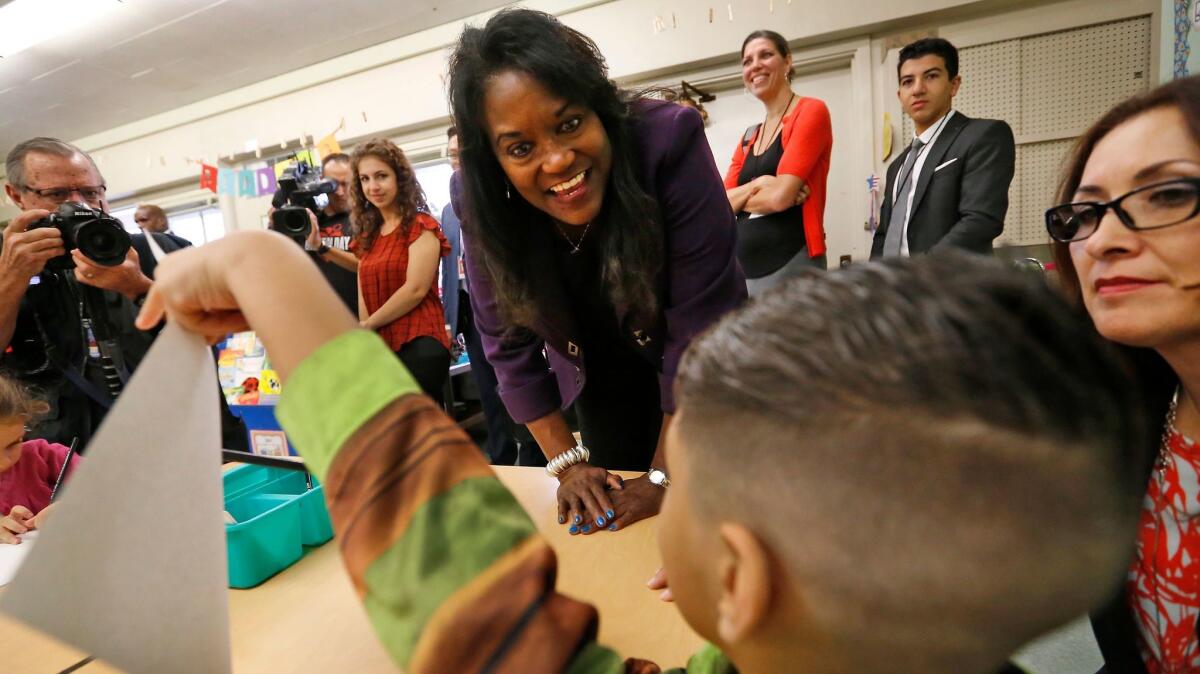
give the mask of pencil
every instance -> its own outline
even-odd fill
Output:
[[[53,503],[65,477],[66,472],[77,446],[78,439],[76,436],[72,441],[65,458],[53,488],[50,500]]]

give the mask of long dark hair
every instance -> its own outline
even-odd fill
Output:
[[[1080,137],[1070,155],[1058,189],[1058,204],[1072,201],[1092,152],[1100,141],[1121,124],[1143,113],[1160,108],[1176,108],[1182,113],[1192,138],[1200,145],[1200,76],[1193,76],[1169,82],[1145,94],[1128,99],[1110,110]],[[1179,378],[1162,357],[1150,348],[1123,347],[1144,385],[1152,412],[1161,419]],[[1078,274],[1070,254],[1069,244],[1053,241],[1052,249],[1062,287],[1069,297],[1082,306],[1082,291]]]
[[[402,213],[402,233],[407,234],[413,217],[418,213],[428,213],[429,209],[423,189],[416,178],[415,173],[402,150],[388,139],[376,138],[357,146],[350,160],[354,176],[351,188],[352,202],[351,219],[356,238],[362,251],[367,251],[372,247],[378,237],[383,224],[383,216],[380,210],[367,200],[359,179],[359,165],[362,159],[369,156],[374,157],[387,164],[396,175],[397,189],[396,202]]]
[[[533,77],[554,94],[594,110],[603,126],[612,149],[612,165],[603,205],[592,232],[601,250],[602,278],[615,307],[649,317],[657,313],[659,276],[663,258],[663,235],[657,202],[646,193],[639,182],[637,152],[631,128],[632,104],[636,96],[619,90],[608,77],[606,62],[593,41],[545,13],[522,9],[507,9],[493,16],[483,28],[468,27],[463,31],[450,62],[450,96],[455,125],[458,130],[465,197],[463,223],[474,255],[480,255],[492,280],[502,317],[513,327],[532,328],[543,308],[545,291],[534,284],[527,243],[535,235],[533,223],[549,223],[549,216],[527,203],[515,190],[507,190],[507,178],[492,149],[485,119],[484,100],[489,79],[500,72],[517,71]]]

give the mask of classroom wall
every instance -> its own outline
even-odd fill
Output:
[[[448,115],[443,81],[448,50],[464,24],[484,21],[485,14],[460,22],[454,22],[311,66],[191,105],[76,140],[95,156],[109,183],[114,202],[126,201],[151,192],[194,192],[199,160],[233,166],[253,159],[256,145],[270,155],[283,143],[295,148],[299,136],[320,137],[342,126],[338,137],[347,141],[384,134],[406,142],[406,149],[438,145]],[[643,82],[718,66],[736,69],[738,48],[745,33],[762,26],[772,27],[795,41],[797,57],[854,39],[865,40],[853,65],[856,113],[849,140],[838,139],[839,150],[853,152],[855,169],[864,179],[878,159],[879,120],[884,110],[899,114],[883,48],[885,40],[949,25],[968,39],[983,39],[997,16],[1020,15],[1013,30],[1035,30],[1055,21],[1096,22],[1099,15],[1118,14],[1134,7],[1158,14],[1160,0],[1116,0],[1099,4],[1080,0],[1056,3],[1003,0],[907,0],[882,4],[871,0],[844,0],[834,3],[811,0],[760,0],[725,3],[697,3],[692,0],[664,0],[650,5],[639,0],[536,0],[525,5],[553,12],[594,38],[610,62],[612,75],[623,82]],[[221,198],[228,229],[259,226],[265,200]],[[0,221],[12,216],[13,207],[0,205]]]

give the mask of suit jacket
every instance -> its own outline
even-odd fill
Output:
[[[1015,141],[1010,127],[1003,120],[971,119],[956,111],[928,150],[912,197],[907,236],[909,254],[927,253],[942,247],[953,247],[986,254],[992,250],[992,241],[1002,233],[1008,202],[1008,190],[1015,171]],[[881,211],[880,225],[874,236],[871,259],[881,258],[892,212],[893,194],[898,176],[910,149],[906,149],[896,157],[887,170],[886,190]]]
[[[634,105],[633,136],[638,149],[638,175],[643,189],[657,202],[665,239],[659,315],[651,323],[633,320],[627,308],[617,308],[619,324],[626,340],[658,368],[662,409],[674,413],[673,381],[680,357],[694,336],[747,299],[745,277],[735,255],[736,224],[697,111],[665,101],[641,101]],[[477,225],[469,208],[459,214],[466,227],[466,264],[472,308],[487,358],[496,371],[500,394],[515,423],[529,423],[573,402],[586,384],[585,356],[576,341],[578,332],[555,264],[553,230],[536,222],[525,228],[528,267],[537,277],[534,281],[547,291],[547,308],[531,333],[514,338],[500,316],[490,277],[480,256],[471,249],[470,234]],[[457,179],[452,182],[452,201],[458,209],[460,188]]]
[[[146,238],[149,234],[144,233],[131,235],[131,242],[133,249],[137,252],[141,269],[144,275],[153,280],[154,276],[154,271],[158,263]],[[168,233],[153,233],[155,240],[164,253],[168,254],[192,245],[187,240]]]
[[[451,249],[450,254],[441,258],[442,303],[444,307],[446,323],[451,326],[451,335],[458,335],[459,287],[459,260],[462,255],[462,251],[460,231],[460,222],[451,203],[443,208],[440,224],[443,234],[449,242]]]

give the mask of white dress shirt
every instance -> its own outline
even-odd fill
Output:
[[[933,145],[948,122],[955,112],[952,108],[947,114],[932,124],[921,134],[917,136],[925,145],[912,168],[911,174],[905,186],[909,191],[909,195],[902,234],[900,252],[901,256],[909,256],[908,235],[908,226],[911,215],[916,188],[926,159]],[[898,196],[899,184],[894,187],[892,198],[894,203]],[[901,177],[898,173],[897,180]]]

